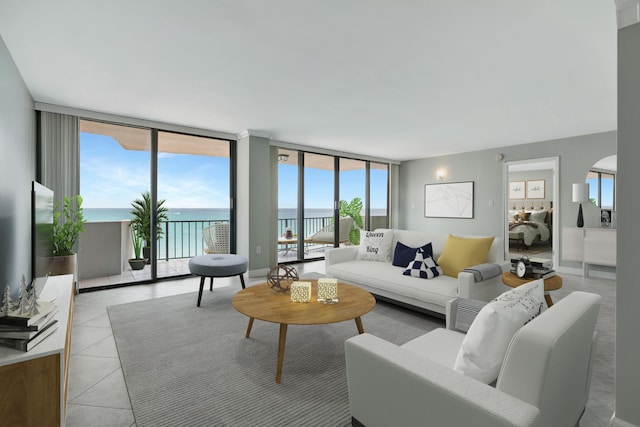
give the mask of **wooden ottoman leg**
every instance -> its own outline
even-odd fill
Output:
[[[245,289],[245,283],[244,279],[243,274],[239,274],[239,275],[241,282],[242,289]]]
[[[201,276],[199,290],[198,298],[197,303],[197,307],[200,307],[201,299],[203,291],[204,284],[205,278],[204,276]]]

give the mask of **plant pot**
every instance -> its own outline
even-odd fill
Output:
[[[150,264],[150,258],[151,260],[150,254],[151,248],[147,246],[146,246],[142,248],[143,252],[143,256],[145,260],[146,264]]]
[[[77,254],[73,254],[66,256],[57,256],[53,257],[50,269],[50,275],[55,275],[74,274],[74,276],[76,272],[77,258]]]
[[[50,267],[50,271],[49,273],[51,276],[60,275],[72,274],[73,276],[74,289],[78,290],[76,289],[77,280],[77,254],[74,254],[66,256],[56,256],[52,257],[52,261]]]
[[[132,270],[142,270],[145,266],[147,259],[129,259],[128,262]]]

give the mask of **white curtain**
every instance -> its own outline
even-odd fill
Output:
[[[73,196],[79,193],[79,174],[80,170],[79,161],[79,117],[42,111],[40,115],[39,165],[39,176],[42,184],[54,191],[54,201],[61,204],[64,196]]]

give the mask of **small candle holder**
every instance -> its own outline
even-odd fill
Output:
[[[309,302],[311,298],[311,282],[302,282],[296,281],[291,284],[290,289],[290,296],[292,302]]]
[[[337,287],[337,279],[331,278],[323,278],[317,280],[318,286],[318,294],[317,301],[322,303],[329,304],[334,304],[338,302]]]

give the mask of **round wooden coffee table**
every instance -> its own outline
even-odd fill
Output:
[[[338,304],[325,304],[316,302],[317,290],[317,280],[304,280],[312,283],[312,297],[310,302],[306,303],[290,302],[290,293],[282,293],[272,290],[267,283],[251,286],[235,294],[232,299],[232,304],[237,311],[249,317],[249,321],[245,337],[249,338],[254,319],[280,324],[277,363],[275,382],[280,384],[288,324],[289,325],[317,325],[333,323],[349,320],[355,320],[358,331],[361,335],[364,331],[361,316],[372,310],[375,305],[375,298],[369,293],[357,287],[341,283],[338,284]]]
[[[548,307],[552,307],[553,302],[549,294],[550,291],[556,290],[562,288],[562,278],[558,275],[554,276],[544,280],[545,301],[547,302]],[[502,282],[507,286],[514,288],[529,282],[536,279],[530,278],[519,278],[517,275],[510,272],[504,272],[502,275]]]

